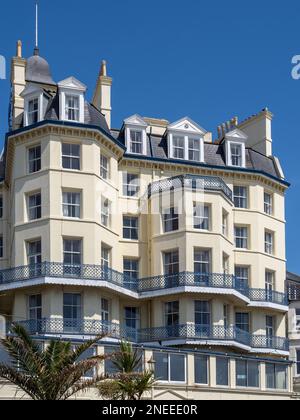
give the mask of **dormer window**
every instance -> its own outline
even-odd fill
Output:
[[[226,162],[228,166],[240,168],[246,168],[246,142],[248,138],[241,130],[236,129],[226,134],[225,139],[224,147],[225,147],[226,158]]]
[[[39,120],[39,100],[38,98],[34,98],[28,102],[28,114],[27,112],[28,125],[32,125],[37,123]]]
[[[168,137],[169,153],[169,157],[173,159],[183,160],[195,162],[204,162],[204,138],[206,131],[188,118],[185,118],[173,124],[168,127]]]
[[[140,116],[134,115],[124,121],[125,131],[125,141],[128,153],[139,155],[147,155],[147,129],[148,125]]]
[[[49,96],[42,88],[34,86],[35,85],[28,84],[20,96],[24,98],[24,125],[25,127],[34,125],[43,120],[44,119],[49,100]]]
[[[134,130],[130,130],[130,152],[136,154],[142,154],[143,152],[143,132],[141,131]]]
[[[60,120],[81,123],[85,123],[84,111],[85,103],[85,99],[84,97],[87,87],[73,77],[71,77],[63,81],[58,84],[59,90],[60,112]]]
[[[231,165],[234,166],[241,167],[242,165],[242,145],[240,144],[231,144]]]
[[[198,139],[189,138],[189,160],[192,161],[200,161],[201,159],[201,141]]]
[[[173,139],[173,157],[177,159],[184,159],[185,157],[185,137],[181,136],[174,136]]]
[[[66,110],[65,119],[71,121],[79,122],[80,115],[80,111],[79,96],[71,95],[66,95]]]

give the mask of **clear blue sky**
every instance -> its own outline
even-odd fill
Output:
[[[101,59],[105,58],[109,64],[109,73],[114,77],[113,94],[113,127],[119,127],[123,119],[135,113],[145,116],[160,117],[173,121],[181,117],[188,115],[208,130],[216,132],[217,125],[236,115],[243,119],[267,106],[275,115],[273,127],[274,153],[280,158],[288,180],[293,184],[287,196],[287,245],[289,270],[300,273],[300,252],[298,248],[300,236],[300,221],[298,215],[298,206],[300,202],[300,117],[300,81],[294,81],[291,76],[291,58],[300,52],[300,2],[295,0],[280,2],[271,1],[205,0],[112,0],[108,1],[96,0],[75,1],[67,0],[40,0],[40,53],[50,62],[54,79],[58,81],[72,75],[88,85],[91,97],[95,84]],[[34,45],[34,0],[5,0],[1,2],[0,27],[0,53],[9,60],[15,53],[16,39],[22,39],[24,46],[24,56],[31,56]],[[0,134],[2,142],[7,128],[7,113],[9,93],[9,81],[0,81]]]

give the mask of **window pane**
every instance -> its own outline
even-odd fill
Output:
[[[267,389],[274,389],[276,388],[275,379],[275,365],[273,364],[266,364],[266,377]]]
[[[252,388],[259,388],[259,374],[260,372],[259,363],[255,362],[248,362],[248,386]]]
[[[229,384],[229,371],[228,373],[229,367],[229,360],[225,358],[217,358],[216,361],[216,384],[219,386],[228,386]]]
[[[167,381],[169,380],[168,369],[169,363],[168,358],[168,354],[162,353],[154,352],[153,357],[154,355],[155,367],[155,378],[160,381]]]
[[[195,382],[196,384],[207,385],[208,383],[208,357],[204,356],[195,356]]]
[[[286,366],[276,365],[276,388],[280,390],[284,390],[287,389],[287,370]]]
[[[185,374],[186,364],[186,360],[185,356],[181,355],[172,355],[171,353],[170,358],[170,381],[173,382],[184,382],[186,381]]]
[[[236,364],[236,385],[240,387],[247,387],[247,362],[245,361],[237,361]]]

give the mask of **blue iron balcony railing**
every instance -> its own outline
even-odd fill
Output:
[[[182,189],[188,189],[193,190],[199,192],[204,191],[215,191],[223,193],[230,201],[233,201],[233,193],[232,191],[221,178],[217,177],[204,176],[190,175],[182,175],[155,182],[149,185],[148,190],[148,197],[150,198],[153,194],[160,193]]]
[[[249,289],[249,297],[252,302],[267,302],[285,306],[288,306],[288,297],[286,293],[282,293],[274,291],[272,291],[264,289],[260,289],[252,288],[253,289]]]
[[[41,278],[62,278],[76,280],[90,280],[108,283],[133,292],[140,294],[184,287],[190,287],[234,290],[246,298],[253,302],[265,302],[272,303],[284,306],[288,305],[287,295],[283,293],[267,291],[263,289],[252,289],[233,275],[210,273],[205,274],[190,272],[182,272],[177,274],[156,276],[147,278],[135,279],[111,269],[96,265],[82,265],[74,266],[61,263],[49,262],[44,262],[39,264],[20,267],[0,271],[0,285],[6,285],[18,282],[22,283]]]
[[[138,330],[120,325],[116,323],[106,322],[95,320],[74,319],[52,318],[44,318],[42,319],[34,320],[18,321],[17,324],[22,326],[32,335],[47,335],[90,336],[97,336],[103,335],[115,339],[124,339],[135,342],[138,342]],[[9,323],[7,326],[7,332],[11,333],[11,327],[13,323]]]
[[[54,318],[52,319],[31,320],[19,322],[18,323],[26,328],[31,335],[43,335],[91,336],[104,335],[110,338],[117,339],[124,339],[136,343],[151,343],[163,341],[182,340],[207,341],[224,342],[233,342],[254,349],[267,349],[283,351],[289,351],[289,342],[286,338],[276,337],[271,337],[260,335],[254,335],[234,327],[213,326],[205,325],[187,324],[156,328],[138,329],[130,328],[114,323],[103,322],[98,320],[80,320],[60,319]],[[11,323],[8,327],[8,333],[10,333]]]

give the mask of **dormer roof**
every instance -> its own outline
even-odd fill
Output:
[[[140,115],[136,114],[124,120],[124,125],[132,125],[142,127],[148,127],[148,125],[145,121]]]
[[[67,89],[74,90],[82,92],[86,92],[87,88],[87,86],[85,85],[77,79],[75,77],[71,76],[58,83],[58,87],[62,89]]]
[[[185,117],[173,123],[168,126],[168,130],[171,131],[186,132],[187,134],[191,134],[203,136],[207,133],[207,131],[195,122],[188,117]]]

